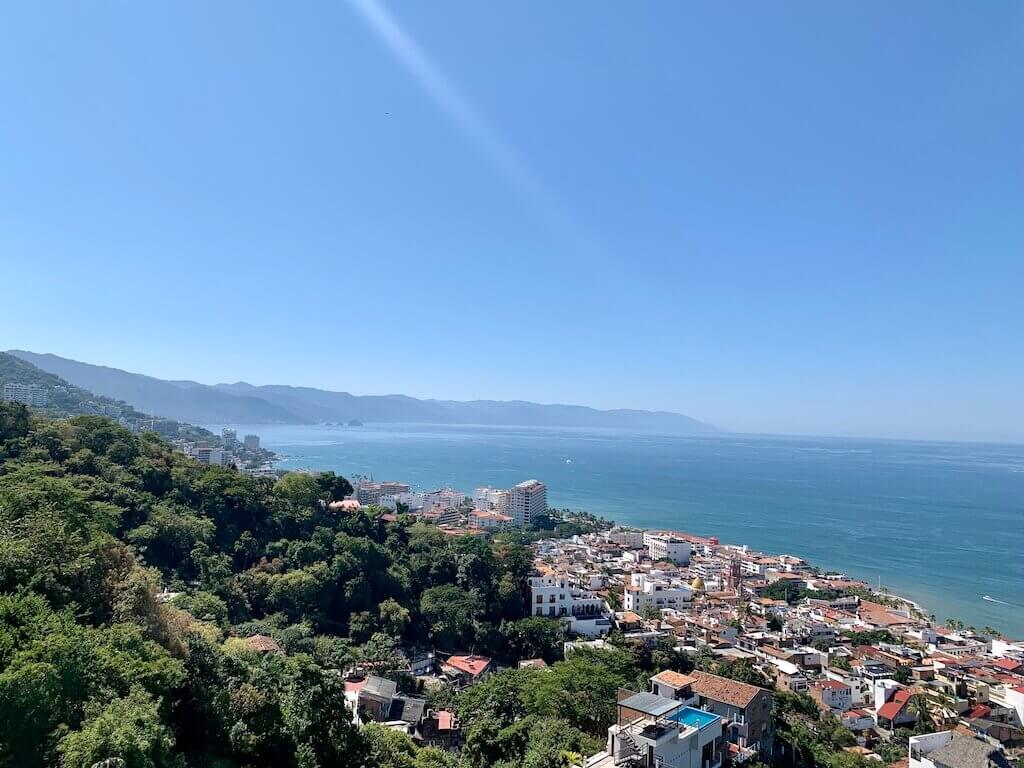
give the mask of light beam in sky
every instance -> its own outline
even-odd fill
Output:
[[[378,0],[349,0],[352,6],[379,39],[407,70],[436,104],[476,146],[501,175],[514,186],[541,215],[566,238],[576,245],[588,249],[593,249],[595,244],[591,239],[567,213],[518,152],[514,150],[460,92],[416,42],[410,37],[393,16]]]

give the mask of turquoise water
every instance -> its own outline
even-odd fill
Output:
[[[699,729],[703,728],[721,719],[718,715],[689,707],[684,707],[676,712],[672,719],[683,725]]]
[[[505,487],[532,476],[547,482],[552,506],[591,510],[625,523],[682,530],[773,552],[799,555],[820,566],[838,569],[916,600],[941,617],[954,616],[979,627],[987,625],[1024,637],[1024,446],[736,435],[672,437],[601,430],[390,425],[359,428],[241,425],[238,434],[252,432],[285,457],[280,468],[316,468],[404,481],[419,487],[453,486],[468,491],[481,484]]]

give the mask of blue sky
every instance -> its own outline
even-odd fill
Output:
[[[45,351],[165,377],[312,385],[355,392],[460,398],[507,398],[677,410],[734,430],[1024,440],[1024,6],[1015,2],[955,3],[428,3],[328,2],[20,3],[0,9],[0,252],[5,286],[0,304],[0,346]]]

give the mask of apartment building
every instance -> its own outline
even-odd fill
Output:
[[[9,402],[18,402],[28,405],[38,407],[44,407],[48,404],[49,394],[47,388],[38,386],[26,384],[9,382],[4,384],[3,393],[3,400]]]
[[[531,593],[530,602],[531,614],[535,616],[564,619],[570,632],[593,638],[602,636],[608,633],[612,626],[604,599],[593,592],[573,586],[566,575],[549,575],[530,578],[529,582]]]
[[[679,610],[688,607],[694,596],[694,589],[682,579],[666,576],[657,570],[650,573],[638,572],[631,574],[628,582],[625,586],[623,606],[624,610],[641,614],[648,608],[657,609],[670,608]]]
[[[644,546],[648,549],[648,555],[652,561],[669,561],[678,565],[685,565],[689,564],[692,552],[691,542],[668,533],[658,532],[645,532],[643,539]]]
[[[508,513],[513,519],[513,524],[518,527],[526,526],[537,516],[547,512],[547,486],[534,478],[520,483],[512,487],[509,491],[509,498]]]
[[[509,505],[509,491],[504,489],[500,489],[488,487],[480,487],[473,490],[472,501],[474,509],[486,511],[495,511],[503,514],[507,514]]]

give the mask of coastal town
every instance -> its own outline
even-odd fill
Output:
[[[506,489],[481,487],[468,494],[448,488],[419,492],[402,483],[356,478],[352,496],[331,505],[342,515],[376,507],[387,521],[406,514],[432,524],[449,538],[532,531],[533,569],[526,590],[530,616],[559,622],[564,633],[563,659],[581,650],[624,649],[640,654],[668,648],[685,662],[651,675],[642,689],[619,691],[604,748],[573,763],[582,767],[643,766],[647,768],[702,768],[783,761],[800,746],[793,733],[818,733],[826,726],[841,735],[837,748],[860,758],[900,768],[953,768],[1009,766],[1022,754],[1024,713],[1024,641],[1006,640],[993,628],[965,627],[955,619],[940,625],[916,603],[786,553],[769,553],[681,531],[645,530],[591,520],[587,531],[551,537],[543,530],[558,513],[548,509],[546,484],[530,479]],[[427,695],[400,695],[396,681],[354,667],[347,671],[346,689],[355,723],[378,722],[409,735],[417,743],[457,750],[462,740],[456,713],[430,707]],[[500,669],[494,660],[465,648],[447,652],[409,648],[407,673],[416,677],[418,690],[473,686]],[[519,668],[546,669],[544,658],[520,658]]]

